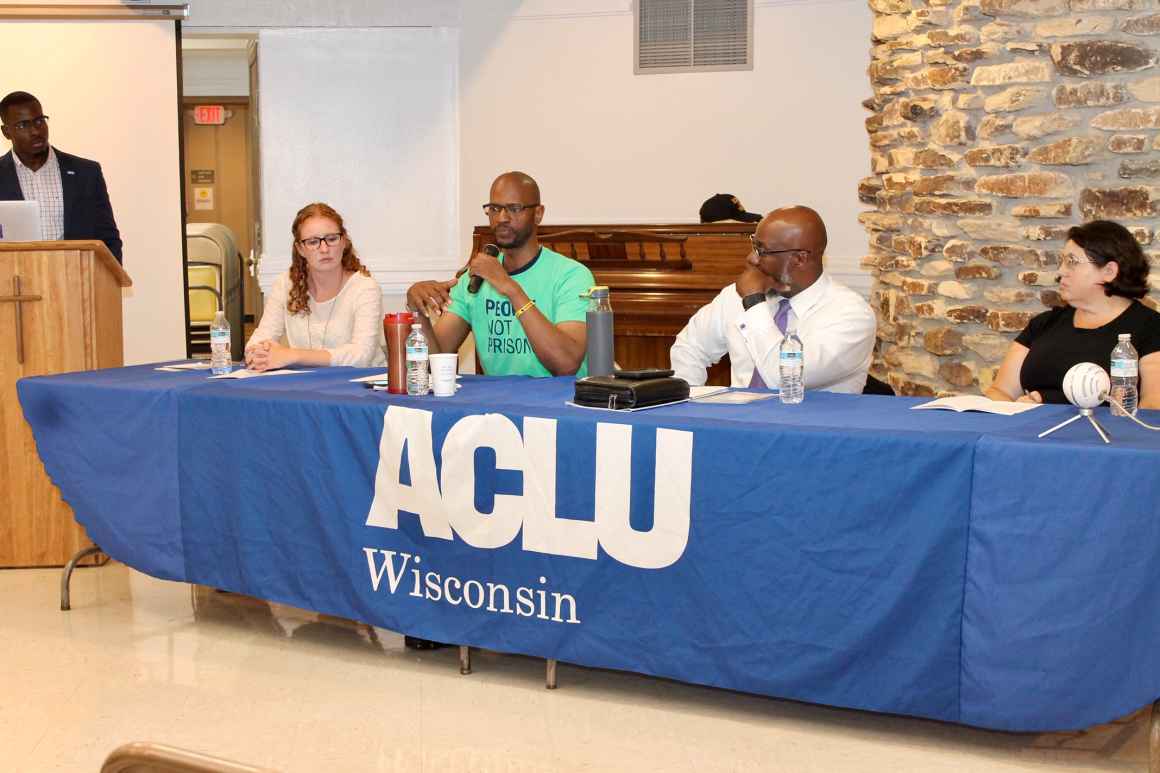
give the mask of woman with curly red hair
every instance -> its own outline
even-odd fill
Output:
[[[262,318],[246,347],[247,368],[260,371],[291,366],[342,366],[367,367],[385,364],[381,290],[357,256],[340,215],[327,204],[313,203],[300,210],[293,222],[292,262],[288,271],[277,279],[267,298]]]

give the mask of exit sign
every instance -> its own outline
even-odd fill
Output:
[[[226,112],[223,105],[198,105],[194,107],[194,122],[198,125],[224,125],[226,118]]]

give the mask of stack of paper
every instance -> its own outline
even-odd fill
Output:
[[[350,383],[376,383],[380,382],[385,383],[388,381],[388,372],[384,372],[380,374],[374,374],[357,378],[350,379]]]
[[[202,360],[157,367],[155,370],[166,372],[180,372],[189,371],[208,370],[212,367],[209,361]]]
[[[690,390],[690,401],[706,404],[744,404],[769,399],[777,394],[777,390],[760,392],[752,391],[734,391],[727,387],[709,386],[692,386]]]
[[[313,372],[308,370],[298,370],[284,369],[265,371],[254,371],[246,369],[239,369],[226,374],[211,376],[210,379],[244,379],[256,377],[297,374]]]

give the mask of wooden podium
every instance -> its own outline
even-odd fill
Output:
[[[58,242],[0,242],[0,439],[0,568],[62,566],[79,550],[92,544],[47,476],[17,398],[16,382],[23,377],[121,366],[123,362],[122,315],[122,288],[130,286],[132,281],[101,241],[62,241]]]

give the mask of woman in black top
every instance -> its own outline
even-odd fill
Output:
[[[996,400],[1067,403],[1061,387],[1065,373],[1076,363],[1093,362],[1107,369],[1119,334],[1128,332],[1140,358],[1139,375],[1139,408],[1160,408],[1160,314],[1137,301],[1148,293],[1149,263],[1136,240],[1125,227],[1111,221],[1095,221],[1071,228],[1060,261],[1060,295],[1067,305],[1050,310],[1033,318],[1011,345],[986,396]]]

